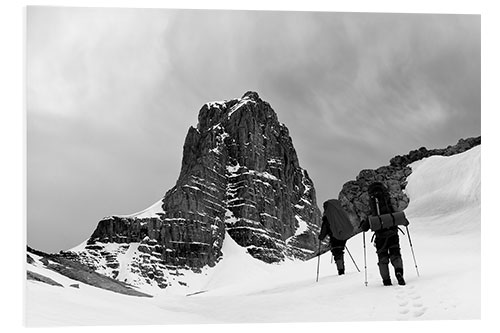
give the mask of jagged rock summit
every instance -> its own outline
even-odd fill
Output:
[[[156,203],[142,212],[125,216],[113,215],[100,221],[95,231],[87,241],[64,254],[95,268],[99,272],[135,285],[156,284],[163,289],[175,282],[183,284],[181,271],[185,268],[199,273],[202,267],[213,266],[223,257],[222,248],[225,237],[231,237],[239,245],[246,248],[249,255],[268,263],[280,262],[286,258],[307,259],[316,250],[321,214],[317,206],[314,186],[306,171],[301,168],[286,125],[279,122],[276,114],[269,104],[261,99],[256,92],[246,92],[242,98],[204,104],[199,113],[197,127],[189,128],[184,144],[181,170],[177,183]]]

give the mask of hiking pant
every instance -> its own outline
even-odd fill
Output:
[[[343,272],[345,268],[344,263],[344,250],[346,242],[346,240],[339,240],[331,236],[330,235],[330,239],[331,251],[336,264],[338,270]]]
[[[394,268],[396,273],[401,272],[399,273],[403,274],[403,265],[400,248],[398,230],[396,229],[390,229],[377,232],[375,235],[375,245],[377,252],[378,259],[378,263],[380,274],[383,280],[387,280],[390,279],[389,266],[389,261]]]

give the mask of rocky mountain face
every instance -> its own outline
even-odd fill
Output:
[[[425,147],[411,151],[407,154],[402,156],[398,155],[390,160],[390,165],[381,167],[375,170],[369,169],[362,170],[355,179],[344,184],[339,196],[342,206],[347,212],[353,225],[358,228],[361,221],[367,218],[370,212],[369,203],[369,199],[367,191],[369,185],[376,181],[382,182],[388,188],[391,198],[391,203],[396,211],[402,211],[408,206],[409,200],[404,191],[407,184],[407,177],[411,174],[412,170],[408,165],[414,162],[434,155],[449,156],[463,152],[476,146],[481,144],[481,136],[472,138],[460,139],[456,145],[441,149],[433,149],[429,150]]]
[[[61,284],[46,276],[32,271],[38,268],[44,268],[76,281],[99,288],[127,295],[142,297],[151,297],[153,296],[138,291],[131,285],[96,272],[86,265],[80,263],[67,255],[57,254],[49,254],[27,247],[27,279],[42,282],[53,286],[64,287]],[[79,288],[79,284],[72,284],[71,287]]]
[[[253,257],[268,263],[274,263],[289,258],[305,259],[311,256],[317,247],[321,213],[317,206],[314,186],[306,171],[301,168],[288,130],[284,124],[280,123],[274,110],[254,92],[247,92],[242,98],[204,104],[199,112],[197,128],[189,128],[184,144],[181,171],[177,182],[160,201],[144,211],[127,216],[109,216],[100,221],[88,241],[76,248],[61,254],[85,264],[108,276],[137,285],[155,284],[164,289],[176,282],[182,285],[183,269],[201,272],[201,268],[214,266],[222,257],[222,247],[227,234]]]

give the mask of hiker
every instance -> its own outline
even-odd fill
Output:
[[[398,227],[395,225],[390,227],[381,229],[374,231],[374,238],[376,250],[378,258],[378,264],[381,277],[384,286],[388,286],[392,285],[389,269],[389,261],[394,268],[395,275],[399,285],[405,285],[405,281],[403,277],[403,264],[399,242]],[[387,188],[380,182],[375,182],[368,187],[368,190],[371,213],[372,217],[395,212],[390,203],[390,197]],[[370,229],[370,224],[368,218],[361,223],[360,228],[365,232]]]
[[[318,238],[322,242],[328,234],[330,241],[330,245],[332,254],[338,270],[338,275],[342,275],[345,273],[344,258],[344,251],[346,240],[340,240],[336,238],[332,235],[327,217],[323,215],[322,220],[322,224],[320,233]]]
[[[320,241],[324,240],[328,235],[330,240],[331,251],[337,267],[338,275],[342,275],[345,273],[344,258],[344,251],[347,239],[352,235],[354,229],[347,215],[340,205],[339,201],[335,199],[331,199],[323,203],[324,213],[322,219],[322,224],[320,233],[318,237]]]

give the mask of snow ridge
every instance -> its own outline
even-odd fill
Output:
[[[160,200],[156,202],[147,208],[139,212],[127,215],[113,215],[110,217],[131,218],[135,218],[139,219],[150,218],[158,217],[165,212],[162,207],[163,203],[163,199],[160,199]]]

